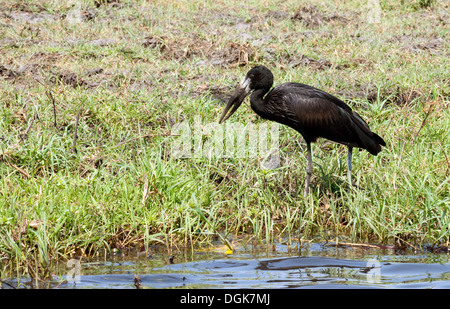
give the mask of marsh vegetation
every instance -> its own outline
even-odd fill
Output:
[[[104,250],[134,248],[145,250],[152,244],[161,244],[169,250],[206,243],[219,235],[223,238],[248,234],[267,244],[280,235],[287,238],[338,237],[347,241],[435,249],[448,247],[450,239],[450,177],[449,46],[449,4],[445,1],[379,1],[379,11],[374,12],[364,1],[306,1],[218,1],[2,1],[0,7],[0,271],[3,277],[7,270],[44,278],[51,261],[93,254]],[[171,134],[174,125],[200,115],[202,123],[217,122],[224,105],[238,81],[255,64],[264,64],[275,74],[275,84],[292,81],[313,85],[346,100],[388,144],[376,158],[365,152],[354,152],[353,175],[357,188],[350,191],[346,185],[346,147],[323,140],[314,145],[314,169],[310,194],[305,198],[302,193],[307,162],[305,144],[294,130],[280,126],[279,139],[280,165],[274,169],[260,169],[261,158],[173,158],[169,150],[174,138]],[[262,123],[246,104],[233,117],[236,122]]]

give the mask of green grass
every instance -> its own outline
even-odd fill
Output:
[[[0,265],[2,270],[24,271],[33,276],[45,276],[49,265],[55,261],[115,248],[144,247],[156,242],[168,247],[189,246],[210,241],[219,232],[228,237],[249,234],[268,244],[281,235],[292,237],[344,237],[356,242],[389,243],[411,246],[448,245],[450,241],[449,191],[450,149],[448,35],[446,24],[448,5],[445,1],[380,1],[382,11],[380,23],[366,23],[366,4],[356,1],[341,3],[323,1],[313,6],[295,1],[239,2],[185,1],[123,1],[97,5],[95,1],[85,1],[75,8],[63,1],[0,2]],[[346,184],[346,148],[321,139],[313,146],[314,164],[311,194],[305,199],[302,193],[306,172],[306,153],[304,143],[297,132],[280,126],[280,167],[273,170],[260,169],[260,158],[174,158],[169,154],[176,137],[170,135],[173,125],[185,120],[192,128],[196,114],[204,124],[217,121],[227,97],[248,69],[257,64],[264,64],[274,72],[276,84],[294,80],[312,85],[344,98],[388,144],[376,158],[363,151],[354,153],[353,176],[358,188],[349,190]],[[230,121],[261,123],[247,105],[243,105]],[[71,23],[65,17],[79,10],[86,16]],[[49,92],[56,104],[56,128],[52,101]],[[302,55],[313,60],[304,66]],[[299,11],[303,19],[292,18]],[[27,20],[33,15],[42,20]]]

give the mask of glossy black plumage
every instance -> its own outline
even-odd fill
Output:
[[[386,145],[383,139],[371,130],[365,121],[343,101],[319,89],[300,83],[286,83],[278,85],[271,90],[273,82],[273,74],[265,66],[256,66],[250,70],[235,91],[223,112],[220,122],[224,121],[234,113],[248,94],[253,91],[250,97],[251,108],[262,118],[274,121],[288,126],[298,131],[303,137],[307,144],[308,156],[307,179],[305,187],[305,196],[308,192],[309,182],[312,171],[311,149],[310,144],[320,137],[348,146],[349,151],[348,166],[349,179],[351,183],[351,156],[353,147],[365,149],[371,154],[376,155],[381,151],[381,147]],[[227,112],[232,107],[231,112],[226,116]]]
[[[385,142],[376,134],[370,130],[367,124],[361,117],[342,101],[332,95],[310,86],[298,83],[285,83],[276,87],[266,95],[265,99],[261,100],[261,97],[255,97],[251,104],[252,109],[263,118],[281,123],[291,127],[301,133],[306,142],[314,142],[319,136],[348,146],[361,148],[365,149],[374,155],[381,151],[381,145],[385,146]]]

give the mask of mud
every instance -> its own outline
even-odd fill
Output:
[[[390,39],[389,38],[388,43],[392,43],[399,44],[403,50],[413,53],[417,53],[428,52],[432,54],[444,54],[443,46],[444,48],[444,42],[442,38],[436,37],[428,37],[409,35],[395,35]]]
[[[332,63],[329,61],[323,58],[319,59],[314,59],[305,55],[302,55],[298,56],[291,56],[289,57],[285,60],[288,65],[288,67],[293,68],[295,68],[299,66],[307,66],[313,69],[314,70],[324,70],[331,67]]]
[[[51,71],[52,76],[50,78],[50,82],[55,83],[61,82],[61,83],[72,86],[74,88],[86,86],[94,86],[79,76],[72,72],[65,70],[61,70],[63,71]]]
[[[303,23],[306,27],[311,28],[316,28],[324,25],[331,22],[344,23],[350,21],[345,17],[336,13],[327,14],[320,11],[317,7],[313,5],[305,6],[299,8],[296,12],[290,19],[294,21],[299,21]]]
[[[59,15],[57,15],[44,12],[38,13],[33,13],[25,11],[12,11],[8,13],[4,13],[4,17],[11,22],[18,22],[23,23],[36,24],[49,21],[53,21],[63,18]]]
[[[42,84],[58,84],[60,83],[71,86],[75,88],[80,87],[96,87],[98,83],[88,81],[76,74],[67,70],[61,69],[58,67],[40,63],[29,63],[16,68],[12,68],[4,65],[0,65],[0,78],[3,78],[17,84],[27,84],[31,81],[36,81]]]
[[[142,42],[142,46],[152,49],[158,49],[159,51],[163,51],[167,49],[168,49],[168,47],[166,43],[164,38],[153,35],[151,35],[149,36],[144,38]]]
[[[3,65],[0,65],[0,76],[6,79],[11,80],[15,79],[18,75],[17,72]]]
[[[195,63],[198,65],[208,64],[228,67],[229,66],[242,66],[247,64],[254,59],[255,52],[253,47],[247,43],[228,42],[225,46],[216,46],[212,41],[201,39],[194,35],[190,37],[170,39],[165,37],[151,36],[144,38],[142,45],[143,46],[150,49],[155,49],[162,53],[165,59],[183,61],[198,58],[203,58]]]
[[[370,83],[361,83],[357,82],[349,87],[351,89],[343,90],[339,90],[335,92],[335,95],[343,99],[358,99],[365,100],[369,103],[373,103],[379,101],[384,102],[387,104],[394,104],[401,107],[408,106],[419,100],[430,100],[432,96],[432,93],[415,89],[401,89],[400,87],[394,88],[379,88],[375,85]]]

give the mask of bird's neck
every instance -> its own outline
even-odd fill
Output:
[[[260,116],[264,118],[267,118],[265,108],[264,100],[264,96],[268,91],[270,89],[258,89],[253,91],[250,97],[251,108]]]

